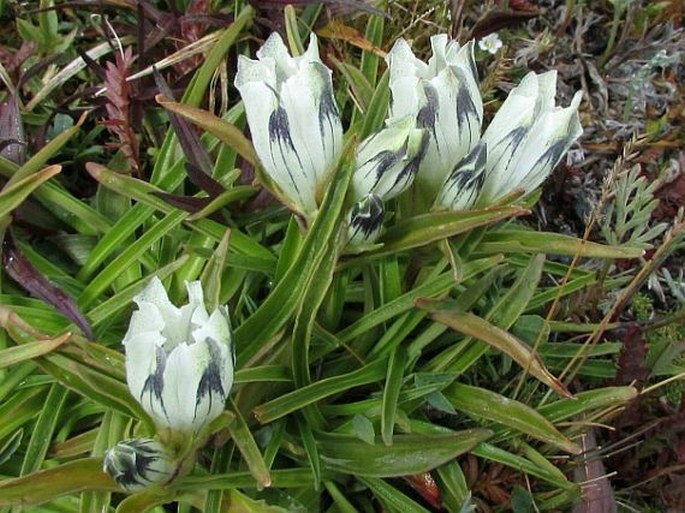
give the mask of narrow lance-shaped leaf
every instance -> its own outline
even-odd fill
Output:
[[[632,246],[609,246],[560,234],[510,229],[503,229],[486,233],[476,250],[478,254],[530,252],[573,256],[577,255],[589,258],[624,259],[641,257],[644,253],[643,248]]]
[[[186,168],[189,177],[196,185],[202,188],[212,197],[213,197],[223,192],[223,186],[211,178],[210,174],[213,166],[212,161],[206,149],[202,146],[199,136],[187,121],[173,112],[169,112],[169,117],[172,126],[188,162]],[[156,84],[162,93],[173,100],[173,93],[161,74],[155,70],[154,75]]]
[[[3,266],[6,272],[19,284],[33,295],[45,301],[61,312],[81,329],[88,339],[93,340],[93,332],[86,318],[76,305],[75,301],[62,290],[52,284],[24,255],[12,237],[8,236],[5,240],[3,251]]]
[[[58,165],[54,165],[46,168],[23,179],[7,185],[0,193],[0,218],[7,216],[12,211],[23,203],[26,198],[39,186],[60,172],[62,168]]]
[[[537,354],[532,351],[528,345],[508,332],[469,312],[451,312],[437,311],[433,302],[418,299],[417,306],[431,312],[431,318],[449,327],[466,335],[482,341],[501,351],[509,356],[528,372],[561,395],[568,397],[573,397],[565,386],[548,371]]]
[[[390,228],[379,241],[384,244],[381,249],[365,255],[369,257],[378,257],[426,245],[436,241],[462,233],[509,218],[528,214],[529,210],[516,206],[507,206],[463,212],[442,212],[419,215],[402,221]]]
[[[50,469],[41,471],[17,478],[0,481],[0,506],[14,505],[33,506],[50,502],[61,496],[75,494],[87,490],[119,491],[118,487],[112,479],[102,471],[102,458],[89,458],[72,461]]]
[[[225,144],[235,150],[246,160],[253,166],[258,166],[258,161],[257,156],[251,143],[235,125],[218,117],[211,113],[192,106],[175,102],[163,95],[157,95],[156,102],[169,111],[179,115],[195,124],[215,136]]]
[[[235,416],[234,421],[229,426],[229,430],[234,441],[243,456],[254,479],[262,486],[267,487],[271,485],[271,479],[268,468],[248,426],[234,403],[232,403],[232,409]]]
[[[495,421],[506,428],[510,428],[537,439],[551,444],[573,454],[578,454],[583,451],[578,445],[572,442],[555,428],[553,424],[532,408],[518,401],[513,400],[491,391],[459,383],[454,383],[442,391],[456,409],[478,418]]]
[[[38,357],[48,353],[59,347],[72,337],[70,333],[66,333],[58,337],[51,339],[41,340],[24,344],[18,346],[0,350],[0,369],[13,365],[20,362]]]
[[[486,429],[472,429],[445,434],[427,436],[417,435],[395,435],[392,446],[385,446],[379,436],[374,445],[361,443],[357,437],[322,433],[318,435],[321,456],[324,464],[329,469],[361,476],[378,477],[391,477],[412,475],[428,471],[470,450],[480,442],[490,437],[492,432]]]
[[[8,182],[7,187],[11,186],[37,172],[44,166],[47,161],[57,155],[62,147],[79,131],[81,126],[85,121],[87,117],[87,113],[83,113],[75,125],[59,134],[54,138],[15,172]],[[52,165],[48,169],[53,167]]]

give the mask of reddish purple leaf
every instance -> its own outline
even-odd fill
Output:
[[[206,192],[213,198],[225,190],[223,186],[218,182],[211,178],[211,171],[213,166],[212,161],[207,151],[202,145],[196,132],[189,122],[183,118],[171,112],[168,112],[169,117],[173,128],[178,138],[179,142],[188,162],[186,169],[190,178],[197,186],[202,188]],[[161,74],[155,69],[154,74],[160,93],[175,102],[173,93]]]
[[[177,208],[193,214],[198,212],[207,206],[211,202],[211,198],[199,198],[188,196],[183,196],[160,192],[157,192],[152,194],[154,194],[168,203]]]
[[[92,329],[87,320],[76,304],[73,298],[51,283],[24,255],[8,231],[4,242],[2,256],[3,266],[7,274],[19,285],[32,295],[46,302],[58,310],[81,329],[85,336],[90,340],[94,339]]]
[[[23,126],[16,96],[10,95],[0,105],[0,155],[14,162],[19,165],[23,165],[25,161],[26,146]]]

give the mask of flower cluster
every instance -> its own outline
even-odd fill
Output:
[[[181,439],[190,440],[202,433],[205,428],[223,412],[233,382],[234,358],[231,327],[227,309],[221,306],[209,315],[205,306],[202,287],[199,281],[187,283],[189,303],[179,308],[172,304],[160,280],[154,276],[145,289],[133,299],[139,307],[133,314],[123,341],[126,353],[126,376],[130,392],[154,422],[165,440]],[[105,458],[104,468],[123,488],[132,491],[170,480],[176,468],[175,458],[165,445],[153,439],[134,439],[121,442],[109,450]]]
[[[566,109],[555,106],[556,72],[530,73],[511,92],[483,134],[483,107],[474,55],[474,41],[462,46],[444,34],[431,37],[432,55],[427,63],[417,59],[405,39],[398,39],[387,56],[392,99],[389,117],[383,129],[360,143],[356,155],[356,170],[353,177],[347,218],[349,246],[363,249],[372,245],[381,233],[387,201],[413,186],[411,212],[422,213],[434,209],[462,210],[490,205],[516,191],[528,196],[542,183],[582,131],[577,113],[581,97],[578,92]],[[280,36],[274,33],[257,53],[257,60],[240,57],[235,83],[243,99],[256,151],[277,193],[292,209],[309,218],[316,214],[324,187],[340,156],[342,127],[332,88],[331,72],[319,59],[316,37],[312,34],[307,52],[298,57],[291,57]]]

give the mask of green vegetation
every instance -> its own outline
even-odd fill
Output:
[[[572,511],[664,511],[683,507],[685,337],[683,98],[683,8],[678,1],[534,2],[301,1],[296,8],[276,1],[180,0],[0,1],[0,174],[0,232],[3,269],[0,278],[0,512],[271,512]],[[530,115],[517,166],[497,168],[472,141],[442,189],[412,181],[364,182],[359,155],[405,152],[382,172],[395,178],[415,163],[421,173],[430,134],[419,111],[405,127],[391,119],[404,106],[391,104],[402,88],[384,60],[400,37],[407,40],[419,61],[432,57],[431,36],[450,33],[464,46],[471,38],[478,76],[465,96],[484,107],[464,114],[493,149],[487,126],[507,126],[497,114],[516,85],[536,81]],[[292,134],[269,117],[259,126],[236,74],[276,29],[293,57],[317,43],[322,66],[332,69],[331,109],[321,119],[342,125],[342,134],[325,136],[340,146],[303,197],[304,178],[287,185],[295,160],[283,148]],[[181,427],[153,405],[156,385],[127,386],[143,356],[121,346],[152,277],[159,277],[173,305],[188,304],[187,282],[201,282],[207,313],[227,311],[226,323],[212,326],[196,344],[207,346],[179,383],[198,388],[195,416]],[[265,160],[264,133],[281,144],[283,175]],[[522,172],[536,143],[563,149],[555,161],[547,152]],[[300,92],[325,104],[327,82]],[[173,337],[204,324],[187,316]],[[547,112],[564,114],[539,130],[535,123]],[[201,371],[219,361],[220,384]],[[114,474],[136,470],[136,480],[128,487]],[[157,352],[148,362],[150,375],[164,368]],[[151,333],[158,317],[142,315]],[[224,412],[210,401],[228,396]],[[176,347],[162,346],[169,362]],[[584,130],[576,142],[576,118]]]

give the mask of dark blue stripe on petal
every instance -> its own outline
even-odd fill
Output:
[[[149,407],[151,411],[155,411],[156,409],[152,401],[153,396],[159,403],[165,416],[169,420],[163,399],[164,380],[163,375],[165,370],[167,355],[162,346],[156,346],[155,351],[156,364],[155,371],[148,376],[141,391],[140,399],[142,405],[144,395],[148,394],[149,400]]]
[[[218,399],[223,404],[226,399],[226,392],[223,387],[222,380],[222,368],[221,364],[223,359],[217,342],[212,339],[207,339],[206,342],[208,346],[209,356],[209,362],[200,380],[196,394],[196,400],[194,418],[198,417],[197,416],[199,406],[209,395],[209,400],[208,411],[211,411],[214,398],[214,394],[218,394]]]

